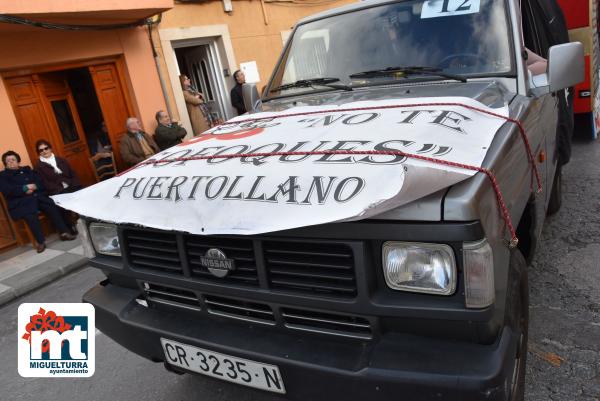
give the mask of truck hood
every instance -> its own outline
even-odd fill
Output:
[[[382,215],[424,197],[433,197],[445,188],[470,177],[477,172],[497,131],[504,124],[508,109],[498,91],[474,84],[473,97],[429,97],[387,92],[376,95],[387,97],[357,100],[358,93],[335,94],[340,100],[315,105],[295,97],[295,106],[281,111],[270,111],[237,117],[186,142],[161,152],[119,176],[72,194],[57,195],[53,198],[62,207],[96,219],[199,234],[256,234],[340,221],[358,220]],[[500,107],[492,108],[474,98]]]
[[[509,104],[515,95],[497,81],[482,80],[465,83],[448,81],[430,82],[425,82],[417,84],[391,85],[361,88],[353,91],[339,91],[280,98],[274,99],[263,104],[263,111],[283,111],[301,105],[305,106],[338,105],[358,101],[400,99],[414,99],[438,97],[442,91],[446,97],[468,97],[491,108],[499,108]],[[440,221],[443,219],[442,212],[442,203],[447,192],[448,187],[393,209],[373,217],[384,220]]]

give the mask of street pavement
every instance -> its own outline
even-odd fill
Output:
[[[579,141],[574,144],[573,161],[564,169],[564,193],[562,209],[547,221],[537,255],[529,269],[530,289],[530,344],[528,357],[526,401],[600,401],[600,141],[586,143]],[[148,361],[124,349],[100,332],[96,332],[96,372],[92,378],[78,379],[57,379],[21,378],[17,372],[17,307],[22,302],[79,302],[84,292],[103,278],[102,272],[89,267],[84,267],[0,308],[0,387],[0,401],[37,400],[92,400],[215,401],[274,401],[282,399],[260,391],[232,385],[208,378],[188,375],[180,376],[165,370],[162,365]]]
[[[529,269],[530,295],[530,335],[527,376],[526,401],[600,401],[600,141],[588,142],[575,141],[571,162],[565,166],[563,173],[563,202],[561,210],[547,220],[535,259]]]
[[[42,400],[47,401],[146,401],[217,401],[221,400],[250,401],[277,401],[281,399],[256,390],[229,385],[220,381],[188,375],[179,375],[166,371],[162,364],[146,360],[126,350],[99,331],[96,332],[96,365],[94,377],[88,378],[21,378],[17,371],[17,310],[20,303],[31,302],[80,302],[83,294],[91,287],[104,278],[102,272],[90,267],[86,267],[56,281],[5,306],[0,309],[0,318],[4,324],[0,325],[0,401]]]
[[[47,238],[47,248],[43,253],[38,253],[29,245],[22,246],[0,254],[0,306],[46,284],[79,268],[89,261],[84,255],[80,237],[72,241],[60,241],[58,235],[54,234]]]

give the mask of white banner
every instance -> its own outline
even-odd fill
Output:
[[[347,151],[398,151],[480,167],[494,135],[506,120],[459,106],[381,107],[416,103],[414,99],[358,102],[338,106],[298,107],[278,113],[263,113],[238,117],[191,140],[157,154],[153,158],[164,162],[138,167],[124,174],[74,193],[55,196],[57,204],[85,216],[117,223],[131,223],[160,229],[182,231],[197,234],[255,234],[338,221],[355,220],[371,217],[427,195],[472,176],[476,172],[395,155],[305,154],[201,160],[172,161],[176,158],[280,152]],[[419,103],[458,103],[492,111],[507,117],[508,108],[491,109],[469,98],[420,98]],[[316,111],[320,113],[277,118],[277,116]]]

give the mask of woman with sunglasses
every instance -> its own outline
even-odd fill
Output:
[[[76,237],[69,233],[69,229],[58,207],[46,193],[40,178],[29,166],[20,166],[21,159],[18,153],[10,150],[2,155],[2,161],[5,167],[0,173],[0,189],[6,200],[10,216],[15,220],[23,219],[29,227],[37,243],[36,247],[39,254],[46,249],[45,241],[38,215],[40,211],[44,212],[50,219],[60,234],[61,241],[72,240]]]
[[[76,174],[65,159],[54,155],[50,143],[43,139],[36,141],[36,149],[39,155],[39,161],[35,167],[35,171],[39,174],[46,192],[50,195],[54,195],[73,192],[81,189],[81,185]]]

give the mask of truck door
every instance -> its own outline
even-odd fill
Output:
[[[546,187],[544,188],[546,205],[548,203],[553,183],[553,179],[558,159],[558,125],[559,105],[559,96],[566,96],[563,90],[544,96],[543,125],[546,141],[546,160],[539,168],[545,168],[547,180],[545,181]],[[548,60],[549,48],[553,45],[552,33],[547,23],[548,19],[543,9],[540,7],[539,0],[532,0],[531,4],[539,45],[539,54]]]
[[[542,95],[538,98],[532,98],[532,112],[536,116],[530,116],[534,121],[525,129],[533,129],[538,131],[539,139],[532,142],[533,150],[537,165],[543,181],[544,202],[539,202],[542,206],[540,212],[545,214],[545,205],[548,201],[552,183],[552,179],[556,162],[556,147],[558,100],[556,93]],[[548,53],[551,41],[546,23],[541,10],[536,0],[522,1],[523,31],[525,46],[531,51],[546,59],[548,58]],[[543,215],[539,216],[543,219]]]

